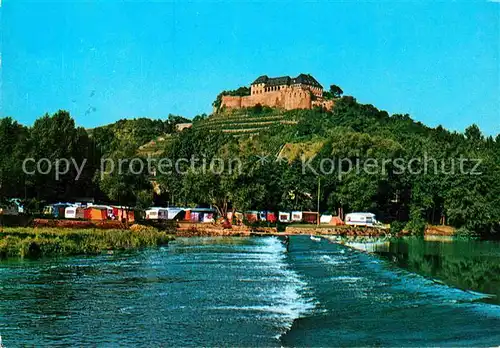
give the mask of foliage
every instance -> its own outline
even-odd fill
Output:
[[[403,231],[405,227],[405,223],[400,221],[395,221],[391,223],[390,228],[390,233],[394,235],[395,235]]]
[[[340,98],[343,94],[344,93],[342,89],[339,86],[335,85],[330,85],[330,87],[329,91],[327,91],[323,92],[323,96],[325,99],[329,99]]]
[[[17,257],[35,258],[49,256],[61,256],[83,254],[98,254],[110,250],[120,250],[133,249],[167,244],[172,238],[168,235],[153,228],[138,229],[133,231],[129,230],[84,230],[49,228],[8,228],[0,232],[1,239],[0,242],[0,258]]]
[[[100,154],[107,154],[126,147],[136,151],[138,147],[161,135],[175,133],[177,124],[191,122],[190,120],[180,116],[169,114],[166,120],[144,118],[132,119],[122,119],[112,124],[92,129],[88,132],[94,140]]]
[[[106,157],[110,165],[114,168],[107,168],[102,172],[97,172],[94,180],[98,183],[100,189],[113,201],[118,202],[119,205],[125,205],[129,206],[144,205],[145,201],[144,191],[152,189],[149,179],[149,174],[145,165],[146,159],[134,155],[134,152],[120,151],[119,150]]]
[[[222,100],[222,96],[245,96],[250,95],[251,91],[250,87],[242,86],[235,90],[225,90],[218,94],[212,105],[215,109],[215,110],[219,110],[221,106]]]
[[[412,120],[409,115],[391,115],[371,105],[360,104],[353,96],[341,96],[340,91],[332,87],[336,99],[334,110],[278,110],[260,106],[209,116],[199,116],[191,129],[174,134],[175,124],[186,120],[172,115],[167,121],[146,119],[122,120],[114,124],[87,131],[76,126],[66,111],[42,117],[29,129],[8,118],[0,120],[0,201],[5,197],[24,197],[40,205],[43,201],[70,200],[88,196],[98,200],[145,207],[151,203],[214,206],[224,215],[231,210],[317,210],[318,199],[320,211],[372,211],[382,221],[396,223],[416,234],[421,234],[426,224],[438,224],[444,221],[454,227],[483,236],[498,236],[500,228],[500,136],[486,138],[476,125],[469,126],[464,133],[450,132],[440,126],[431,128]],[[134,167],[127,166],[121,173],[115,172],[101,176],[99,163],[101,158],[130,159],[138,156],[138,147],[166,133],[172,134],[169,140],[158,144],[158,155],[174,163],[181,158],[189,161],[180,171],[134,174]],[[52,161],[62,156],[88,161],[81,178],[76,182],[74,169],[58,181],[46,175],[24,175],[20,164],[26,156],[47,157]],[[221,159],[227,166],[231,160],[238,160],[238,171],[210,172],[210,162]],[[462,165],[466,171],[477,170],[480,174],[460,174],[457,164],[461,158],[474,159]],[[374,161],[380,165],[373,171],[350,169],[348,162],[362,169]],[[245,95],[250,92],[243,88],[220,94]],[[317,170],[326,159],[330,172]],[[152,193],[152,182],[159,187],[161,194]],[[400,159],[405,164],[404,171],[397,164]]]
[[[411,210],[410,217],[410,219],[406,225],[404,229],[409,232],[415,235],[422,236],[424,235],[424,232],[426,227],[426,223],[424,219],[422,218],[421,214],[420,209],[415,207],[415,208]]]
[[[27,128],[19,124],[11,118],[0,119],[0,205],[4,204],[7,197],[17,197],[26,181],[26,178],[22,170],[22,165],[28,146],[28,142],[29,132]]]
[[[458,229],[457,228],[456,234],[455,234],[458,239],[478,239],[480,238],[480,234],[477,233],[477,232],[469,230],[467,227],[462,227]]]

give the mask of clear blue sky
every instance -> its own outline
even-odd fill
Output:
[[[164,118],[170,113],[191,117],[211,110],[211,103],[219,91],[249,84],[259,75],[295,75],[302,72],[312,74],[326,87],[334,82],[363,103],[370,103],[391,113],[408,113],[414,118],[431,126],[443,125],[447,128],[461,131],[475,121],[486,134],[500,134],[500,3],[490,2],[348,2],[317,2],[302,3],[279,1],[270,2],[217,1],[184,3],[179,1],[149,3],[113,1],[43,2],[39,1],[3,0],[1,5],[2,77],[0,116],[10,116],[29,126],[41,114],[68,109],[79,125],[90,127],[110,123],[121,118],[145,117]]]

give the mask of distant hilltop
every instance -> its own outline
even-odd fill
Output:
[[[235,91],[223,92],[220,101],[220,105],[213,105],[218,109],[236,109],[248,107],[252,107],[258,104],[271,107],[280,108],[288,110],[295,109],[311,109],[316,106],[331,110],[334,104],[334,100],[329,92],[327,96],[324,95],[322,86],[311,74],[301,74],[293,78],[289,76],[275,77],[270,77],[263,75],[259,77],[249,87],[242,87]]]

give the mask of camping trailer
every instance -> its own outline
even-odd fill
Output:
[[[357,212],[355,213],[351,213],[346,215],[345,220],[346,225],[368,226],[373,226],[378,222],[375,218],[375,214],[366,212]]]
[[[153,207],[145,211],[146,216],[145,218],[149,220],[167,220],[168,218],[168,209],[166,208],[157,207]]]
[[[64,217],[67,219],[84,219],[85,217],[85,215],[84,208],[77,206],[70,206],[65,208]]]
[[[312,224],[316,224],[318,221],[318,213],[314,212],[302,212],[302,221],[306,223]]]
[[[294,222],[301,222],[302,220],[302,212],[300,211],[292,211],[291,216],[291,220]]]
[[[181,217],[185,215],[185,211],[183,208],[173,207],[168,207],[167,210],[167,219],[172,220],[178,220],[183,218]]]
[[[64,218],[65,216],[65,208],[73,205],[69,203],[59,203],[61,202],[45,206],[43,212],[44,215],[51,215],[55,218]]]
[[[185,208],[185,220],[198,223],[198,222],[203,223],[211,223],[215,222],[216,214],[216,210],[212,208]]]
[[[286,212],[279,212],[278,216],[278,220],[283,223],[287,223],[290,222],[290,213]]]

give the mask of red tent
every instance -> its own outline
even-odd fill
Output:
[[[272,223],[276,223],[277,219],[276,214],[273,212],[267,212],[267,221]]]

